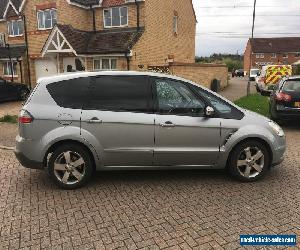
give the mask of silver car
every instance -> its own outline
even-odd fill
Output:
[[[67,189],[78,188],[88,181],[95,170],[146,169],[227,169],[233,176],[243,181],[254,181],[264,176],[271,167],[283,161],[286,144],[284,132],[277,124],[266,118],[238,107],[229,101],[205,88],[185,79],[167,75],[145,72],[90,72],[88,73],[74,73],[41,79],[23,107],[19,117],[19,134],[16,139],[15,153],[21,164],[28,168],[47,169],[52,180],[61,187]]]

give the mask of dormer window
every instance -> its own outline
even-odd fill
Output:
[[[14,20],[8,21],[8,33],[10,37],[22,36],[24,32],[23,20],[21,19],[17,20]]]
[[[45,10],[39,10],[37,13],[38,24],[38,28],[39,30],[43,30],[52,29],[55,25],[57,22],[57,13],[56,9],[49,9]]]
[[[104,27],[107,28],[118,27],[127,26],[128,24],[128,11],[127,7],[112,7],[114,8],[105,9],[104,12]]]

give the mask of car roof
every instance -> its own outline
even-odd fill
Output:
[[[168,78],[176,80],[183,80],[188,82],[192,82],[191,81],[175,76],[166,74],[150,72],[136,71],[99,71],[95,72],[80,72],[64,73],[57,75],[46,77],[41,78],[38,80],[38,84],[43,84],[47,85],[51,83],[74,79],[79,78],[91,77],[104,76],[151,76]]]
[[[296,80],[300,79],[300,75],[293,75],[295,76],[290,76],[286,79],[289,80]]]

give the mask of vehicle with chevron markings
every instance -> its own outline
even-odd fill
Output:
[[[273,91],[274,87],[282,78],[291,76],[292,74],[292,66],[290,65],[266,65],[268,66],[263,66],[261,72],[260,76],[256,78],[256,87],[257,91],[263,94],[268,95]]]

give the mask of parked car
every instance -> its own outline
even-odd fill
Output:
[[[236,78],[237,77],[244,77],[245,76],[244,71],[243,69],[239,69],[235,71]]]
[[[282,161],[286,146],[284,132],[277,124],[266,118],[240,108],[217,94],[190,81],[173,76],[146,72],[119,72],[94,72],[76,73],[41,79],[23,107],[19,117],[19,134],[16,139],[15,154],[23,166],[30,168],[43,169],[47,167],[53,181],[62,188],[69,189],[80,187],[90,179],[94,170],[149,169],[171,169],[175,168],[188,169],[228,169],[233,176],[244,181],[254,181],[264,176],[270,167],[278,164]]]
[[[294,120],[300,118],[300,76],[293,76],[286,78],[282,79],[277,85],[270,97],[270,112],[272,120],[278,121],[287,120]]]
[[[0,77],[0,102],[7,101],[21,100],[25,100],[30,92],[29,88],[24,84],[18,83],[13,83],[6,80]]]
[[[255,81],[256,77],[260,75],[260,70],[258,69],[252,69],[250,70],[249,79],[251,81]]]

